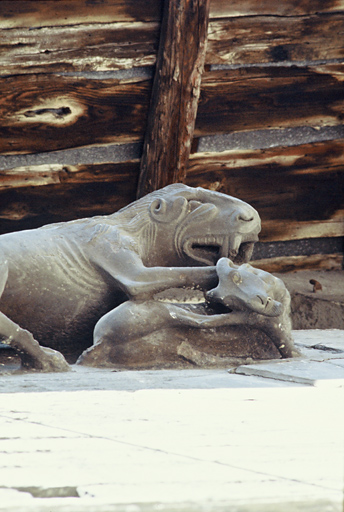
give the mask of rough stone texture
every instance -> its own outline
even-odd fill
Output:
[[[284,281],[291,295],[291,299],[292,321],[294,329],[344,329],[344,271],[302,271],[298,272],[285,274],[275,274]],[[322,285],[322,289],[314,293],[313,286],[310,282],[313,278]]]
[[[125,346],[123,345],[117,359],[106,360],[103,353],[101,356],[101,361],[93,366],[116,368],[119,364],[125,368],[140,369],[179,368],[191,368],[199,366],[206,368],[224,368],[248,361],[264,359],[279,359],[281,355],[270,339],[263,332],[244,326],[229,326],[231,327],[203,330],[182,327],[162,329],[137,340],[132,341]]]

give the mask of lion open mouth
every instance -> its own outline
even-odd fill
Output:
[[[236,264],[240,264],[248,262],[252,255],[255,241],[248,241],[238,244],[237,242],[238,249],[235,247],[231,247],[228,237],[220,236],[206,236],[202,237],[188,238],[183,245],[183,250],[186,255],[192,259],[207,265],[215,265],[220,257],[228,257]]]

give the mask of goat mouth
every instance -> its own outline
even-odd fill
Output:
[[[222,257],[228,257],[236,264],[248,263],[252,255],[255,241],[248,241],[240,243],[237,248],[235,247],[231,247],[229,237],[219,236],[209,236],[187,238],[183,245],[183,252],[191,259],[206,265],[216,265],[217,261]]]
[[[274,317],[279,316],[282,314],[283,310],[283,305],[279,302],[275,300],[273,300],[269,298],[262,314],[268,316]]]

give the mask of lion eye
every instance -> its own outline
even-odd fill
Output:
[[[161,210],[162,206],[162,202],[159,200],[158,200],[154,207],[154,210],[157,212]]]
[[[236,284],[240,284],[242,281],[241,275],[237,272],[236,272],[234,273],[233,273],[232,277],[232,281]]]

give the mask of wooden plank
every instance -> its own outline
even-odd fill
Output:
[[[214,20],[209,24],[208,41],[208,49],[206,57],[206,64],[238,64],[280,62],[291,61],[310,61],[342,58],[344,54],[344,13],[336,13],[325,16],[316,15],[303,17],[277,17],[269,16],[245,17]]]
[[[27,27],[10,30],[3,30],[0,42],[0,73],[7,75],[14,74],[83,71],[102,71],[154,65],[156,60],[160,26],[159,22],[117,22],[119,23],[87,24],[64,26],[44,27],[38,32]],[[289,17],[244,17],[213,20],[209,25],[206,64],[239,64],[271,62],[336,59],[344,57],[344,13],[337,13],[325,16]]]
[[[101,163],[88,165],[84,164],[74,165],[50,164],[20,167],[0,172],[0,191],[8,189],[16,189],[24,187],[37,187],[60,184],[72,184],[95,183],[118,182],[130,178],[132,180],[134,175],[136,180],[139,168],[139,160],[132,160],[127,162],[115,163]]]
[[[162,0],[102,0],[101,3],[87,0],[46,0],[42,1],[32,0],[0,0],[0,24],[2,28],[25,27],[38,28],[44,26],[68,25],[84,23],[108,23],[128,21],[157,21],[161,20]],[[210,9],[210,18],[216,18],[236,16],[259,15],[288,16],[292,17],[311,14],[334,12],[344,10],[344,0],[284,0],[280,2],[269,0],[211,0]]]
[[[141,21],[160,21],[161,15],[162,0],[101,0],[101,2],[85,0],[46,0],[42,1],[32,0],[0,0],[0,26],[4,28],[27,27],[33,29],[37,28],[61,25],[65,26],[84,23],[107,23]]]
[[[72,147],[120,142],[129,142],[142,139],[146,125],[151,85],[151,81],[90,80],[79,78],[56,76],[52,78],[46,75],[29,75],[3,78],[0,83],[1,90],[0,103],[2,114],[0,121],[0,153],[22,153],[50,151]]]
[[[316,238],[339,237],[344,236],[344,208],[340,207],[336,213],[332,217],[322,220],[292,221],[276,218],[278,219],[263,220],[262,225],[262,231],[260,235],[260,240],[270,242],[292,240],[300,240],[310,238]],[[319,202],[320,196],[316,201],[318,204]]]
[[[90,80],[80,78],[42,75],[9,76],[0,80],[0,106],[2,113],[0,120],[0,153],[5,154],[40,152],[82,146],[143,140],[146,126],[151,86],[151,82],[142,80]],[[260,68],[210,72],[203,75],[200,100],[196,122],[195,136],[244,131],[299,126],[317,127],[343,124],[344,86],[344,65],[331,65],[301,68],[296,67]]]
[[[158,56],[141,163],[137,197],[141,196],[172,183],[183,181],[190,152],[194,129],[205,57],[209,16],[209,0],[166,0],[162,22]]]
[[[95,215],[110,214],[135,200],[139,168],[139,160],[119,164],[105,163],[101,164],[72,166],[64,165],[42,166],[13,169],[1,175],[2,188],[0,190],[0,233],[38,227],[46,223],[64,221]]]
[[[186,183],[192,186],[201,186],[233,195],[248,202],[257,208],[263,220],[260,241],[275,241],[311,238],[344,236],[344,140],[284,148],[255,151],[234,151],[216,154],[196,154],[191,156]],[[42,223],[63,220],[101,213],[109,213],[119,203],[121,207],[134,200],[139,170],[139,160],[125,163],[71,166],[67,165],[50,165],[18,168],[0,173],[0,208],[1,230],[8,229],[21,229],[33,222]],[[67,195],[64,202],[62,193],[65,189]],[[71,199],[75,190],[76,200]],[[108,193],[106,183],[110,186]],[[119,196],[116,200],[116,190]]]
[[[336,12],[344,9],[344,0],[285,0],[277,2],[273,0],[212,0],[211,4],[210,13],[211,18],[215,18],[232,16],[261,15],[288,16],[292,17],[318,13]]]
[[[252,266],[256,267],[271,273],[282,273],[306,270],[342,270],[344,261],[343,254],[335,253],[337,254],[321,254],[306,256],[295,256],[285,257],[283,256],[266,259],[251,261]]]
[[[37,73],[103,71],[155,65],[159,36],[160,23],[126,22],[112,24],[108,23],[67,26],[44,27],[38,31],[25,28],[2,31],[0,43],[0,71],[3,75]]]
[[[195,130],[195,136],[248,130],[302,126],[319,126],[342,125],[343,119],[344,89],[343,85],[344,75],[344,64],[330,64],[321,66],[295,67],[259,67],[240,69],[212,71],[204,74],[202,81],[201,93]]]
[[[262,150],[230,151],[219,153],[202,153],[191,155],[185,183],[192,186],[199,186],[223,192],[246,201],[257,209],[262,219],[262,231],[260,239],[264,241],[286,240],[330,236],[344,236],[344,139],[331,141],[288,147],[280,147]]]

